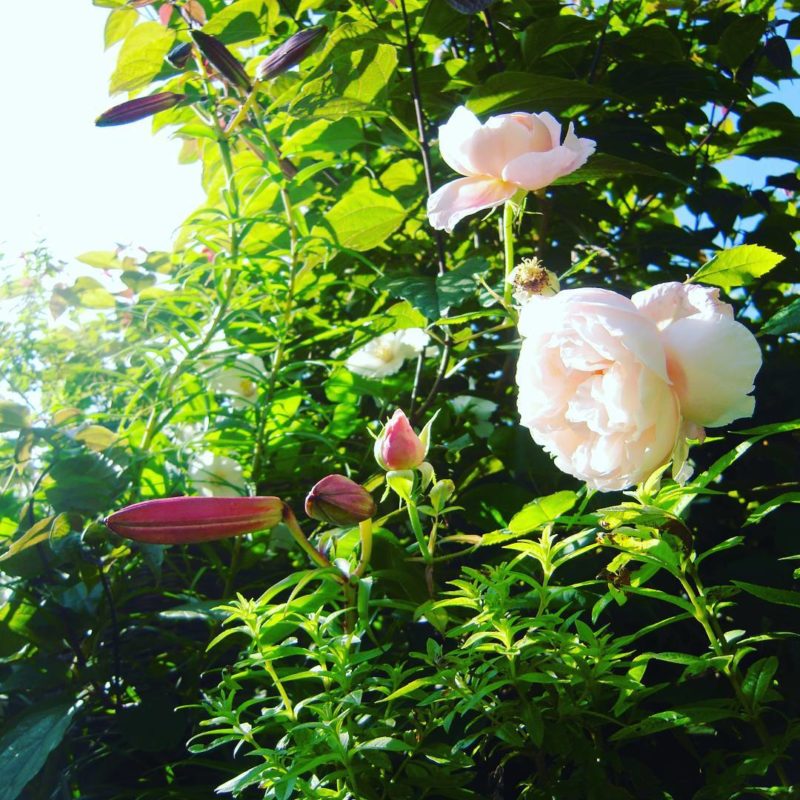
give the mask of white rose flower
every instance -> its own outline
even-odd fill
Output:
[[[228,457],[205,452],[194,458],[188,472],[188,476],[194,490],[201,496],[226,497],[237,497],[247,494],[247,484],[243,477],[241,464]]]
[[[427,207],[429,221],[434,228],[450,231],[465,216],[503,203],[519,191],[536,191],[581,167],[595,150],[595,141],[577,137],[571,122],[562,142],[562,125],[548,112],[538,114],[515,112],[491,117],[483,124],[463,105],[456,109],[447,123],[439,128],[439,145],[442,158],[455,171],[465,176],[445,184],[430,196]]]
[[[565,290],[551,298],[533,297],[523,306],[518,327],[524,337],[517,370],[518,406],[523,426],[528,427],[535,441],[555,456],[558,468],[585,481],[589,487],[606,491],[620,489],[644,480],[670,457],[677,438],[680,422],[678,403],[670,387],[664,350],[655,323],[640,314],[631,301],[611,291],[600,289]]]
[[[234,406],[241,407],[255,403],[258,395],[258,386],[265,374],[264,361],[260,357],[250,354],[239,355],[234,361],[227,361],[217,356],[212,363],[219,363],[220,367],[212,369],[208,377],[209,387],[213,392],[230,396]]]
[[[534,440],[555,456],[558,468],[586,482],[589,487],[607,491],[623,489],[644,480],[671,458],[679,471],[686,465],[686,437],[703,439],[703,426],[718,426],[753,413],[754,399],[748,395],[762,360],[755,337],[734,319],[730,305],[721,302],[715,289],[668,282],[635,295],[632,300],[605,289],[569,289],[549,298],[533,297],[521,309],[519,329],[523,339],[517,371],[518,407],[523,425],[529,428]]]
[[[397,373],[406,359],[414,358],[424,351],[431,337],[419,328],[408,328],[384,334],[372,340],[356,351],[346,360],[345,365],[348,370],[360,376],[375,379],[381,378]]]

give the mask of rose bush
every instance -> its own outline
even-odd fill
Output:
[[[434,228],[450,231],[462,218],[479,210],[494,207],[509,199],[519,190],[534,191],[541,189],[582,166],[595,149],[595,141],[577,137],[571,122],[562,144],[561,124],[548,112],[537,114],[518,112],[490,117],[483,125],[465,106],[456,109],[447,123],[439,128],[439,146],[443,158],[450,167],[466,177],[449,182],[431,195],[427,206],[429,221]]]
[[[518,408],[522,421],[538,444],[555,456],[556,466],[598,490],[620,490],[644,480],[656,469],[667,462],[687,434],[700,435],[703,425],[720,425],[753,413],[753,380],[762,360],[753,334],[732,319],[732,307],[719,301],[717,290],[669,282],[639,293],[631,300],[609,290],[585,288],[562,291],[553,297],[534,297],[523,306],[518,327],[523,339],[517,370]]]

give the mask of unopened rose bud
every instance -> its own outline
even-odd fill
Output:
[[[202,55],[217,71],[221,76],[232,84],[247,91],[251,90],[251,81],[238,59],[216,38],[200,31],[194,30],[191,35]]]
[[[181,69],[187,64],[192,52],[192,42],[187,42],[176,45],[166,54],[166,61],[171,65],[177,69]]]
[[[125,124],[139,120],[176,106],[185,100],[187,96],[183,94],[168,92],[164,92],[134,99],[120,104],[102,113],[95,121],[95,125],[99,127],[105,127]]]
[[[376,511],[376,504],[368,491],[358,484],[343,475],[334,474],[325,477],[312,488],[305,500],[305,509],[308,517],[340,527],[353,525],[373,517]]]
[[[105,525],[120,536],[148,543],[163,544],[182,544],[199,543],[272,528],[281,521],[284,511],[284,502],[276,497],[180,497],[151,500],[131,505],[112,514],[104,520]]]
[[[409,470],[417,467],[423,462],[428,448],[412,428],[403,410],[397,409],[376,441],[374,447],[374,456],[379,465],[386,470]]]
[[[521,305],[536,296],[552,296],[559,291],[560,285],[556,275],[542,266],[538,258],[525,259],[512,270],[507,279],[512,286],[515,300]]]
[[[259,65],[256,70],[256,81],[266,81],[286,71],[299,63],[313,52],[321,38],[328,31],[324,25],[301,30],[292,36],[266,57]]]

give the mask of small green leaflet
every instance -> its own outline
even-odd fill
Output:
[[[736,287],[747,285],[767,273],[784,260],[784,257],[760,245],[743,245],[719,253],[710,261],[698,269],[690,280],[694,282],[700,282],[722,287],[727,292]]]

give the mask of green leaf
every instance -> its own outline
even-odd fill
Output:
[[[116,251],[88,251],[78,256],[77,260],[90,266],[106,270],[110,269],[117,270],[124,269],[124,265],[119,261]]]
[[[760,505],[749,514],[744,525],[758,524],[768,514],[785,504],[790,503],[795,504],[800,503],[800,492],[788,492],[780,495]]]
[[[107,19],[104,32],[104,36],[105,48],[107,49],[125,37],[128,33],[135,25],[139,18],[137,11],[129,7],[123,7],[114,10],[110,13]]]
[[[659,712],[648,717],[635,724],[618,731],[609,738],[613,741],[617,741],[651,735],[662,731],[690,725],[705,724],[728,718],[737,717],[736,713],[730,709],[700,706]]]
[[[800,331],[800,298],[795,298],[790,304],[782,308],[763,324],[760,330],[759,334],[780,335]]]
[[[436,679],[433,677],[424,677],[413,680],[407,684],[393,692],[386,697],[381,699],[379,702],[389,702],[403,696],[411,693],[418,689],[435,683]]]
[[[383,278],[375,281],[374,288],[387,292],[393,296],[405,300],[425,315],[426,320],[433,320],[439,317],[440,313],[439,306],[439,301],[436,289],[436,280],[430,276],[408,276],[410,277]]]
[[[5,432],[19,430],[28,426],[29,422],[28,410],[25,406],[9,401],[4,401],[0,403],[0,432]]]
[[[431,319],[437,318],[445,309],[454,308],[460,305],[466,300],[476,295],[477,287],[476,276],[488,270],[489,264],[485,259],[478,257],[468,259],[457,267],[436,277],[436,292],[438,296],[438,308],[442,310]]]
[[[72,290],[76,295],[81,306],[88,308],[113,308],[116,304],[114,297],[108,290],[104,288],[100,282],[88,276],[82,276],[75,281]]]
[[[369,188],[362,184],[359,188],[355,187],[330,209],[326,216],[326,224],[332,232],[339,247],[359,251],[367,251],[383,243],[403,222],[406,216],[406,210],[390,193]]]
[[[34,706],[28,710],[11,725],[0,740],[0,800],[14,800],[20,795],[27,783],[37,775],[44,765],[51,751],[60,744],[72,720],[75,708],[71,702],[62,702],[55,704],[46,704]]]
[[[742,686],[743,692],[755,703],[760,703],[763,699],[772,684],[772,680],[778,668],[778,659],[774,656],[769,656],[758,660],[750,666],[745,676]]]
[[[91,425],[78,432],[75,436],[75,440],[84,444],[92,450],[99,452],[109,447],[115,442],[117,437],[114,432],[100,425]]]
[[[697,270],[690,280],[703,282],[721,287],[727,292],[736,287],[747,285],[757,278],[767,273],[784,260],[784,257],[760,245],[742,245],[722,252]]]
[[[277,4],[266,0],[238,0],[215,12],[213,16],[203,28],[202,32],[216,37],[224,43],[229,44],[260,37],[272,27],[272,17],[276,16]]]
[[[800,592],[764,586],[741,581],[733,580],[732,584],[738,588],[758,598],[768,602],[800,608]]]
[[[355,751],[372,750],[380,750],[398,752],[410,752],[415,749],[400,740],[386,736],[383,736],[360,743],[354,748]]]
[[[163,68],[164,59],[174,43],[175,33],[156,22],[145,21],[133,28],[125,38],[119,53],[117,64],[110,81],[110,94],[126,91],[130,92],[147,86]]]
[[[468,108],[477,115],[524,109],[539,109],[560,110],[570,106],[588,104],[595,101],[608,100],[608,90],[579,80],[574,80],[546,75],[538,75],[525,72],[512,72],[506,71],[493,76],[474,89],[467,103]]]
[[[571,509],[577,501],[577,494],[573,491],[565,490],[535,500],[526,506],[512,518],[508,526],[510,531],[515,535],[521,535],[540,528],[549,522],[551,522]]]

